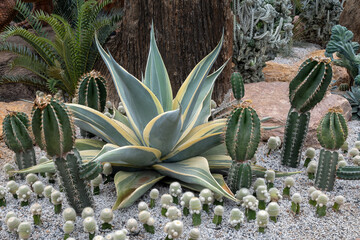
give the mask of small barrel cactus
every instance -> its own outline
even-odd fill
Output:
[[[149,196],[150,194],[150,202],[149,206],[150,208],[154,208],[155,206],[156,199],[160,198],[159,197],[159,193],[158,189],[155,188],[151,190]]]
[[[309,202],[310,205],[315,206],[316,206],[317,202],[317,200],[318,196],[322,194],[323,193],[319,190],[317,190],[313,191],[310,195]]]
[[[268,151],[267,153],[267,157],[271,152],[272,151],[273,151],[279,148],[280,148],[281,142],[280,138],[277,135],[276,137],[272,136],[268,139],[267,144]]]
[[[102,222],[101,229],[105,230],[108,229],[112,229],[113,227],[111,223],[112,219],[113,221],[114,215],[112,209],[108,208],[104,208],[100,213],[100,219]]]
[[[36,165],[36,158],[32,139],[29,132],[29,118],[25,113],[21,112],[11,112],[10,114],[6,115],[3,121],[3,132],[4,140],[8,148],[15,152],[15,159],[19,170],[30,167]]]
[[[183,208],[183,212],[184,216],[188,216],[189,214],[189,203],[192,198],[195,197],[193,192],[188,191],[186,192],[182,195],[180,199],[180,203]]]
[[[182,215],[180,210],[175,206],[171,206],[167,209],[166,216],[166,217],[172,221],[175,220],[180,219]]]
[[[32,192],[28,185],[21,185],[16,192],[17,196],[21,203],[21,206],[28,206],[29,204],[29,200]]]
[[[250,193],[249,189],[245,188],[242,188],[236,192],[235,196],[238,201],[239,199],[239,203],[241,203],[242,202],[244,197],[252,194]]]
[[[88,217],[94,217],[95,215],[93,208],[89,207],[85,207],[87,208],[84,208],[81,214],[81,217],[84,219]]]
[[[43,192],[45,197],[49,199],[50,203],[52,203],[51,200],[51,194],[55,189],[50,185],[47,186],[46,185]]]
[[[230,212],[230,214],[229,221],[228,221],[231,226],[237,230],[239,230],[242,223],[244,223],[244,219],[245,219],[243,212],[239,211],[241,210],[237,208],[233,208]]]
[[[13,232],[17,230],[19,225],[20,225],[20,221],[17,217],[13,216],[14,217],[10,217],[6,222],[7,227],[10,232]]]
[[[300,194],[298,193],[294,193],[291,198],[292,203],[291,204],[291,211],[295,214],[299,214],[300,212],[300,204],[302,200],[302,198]]]
[[[6,222],[12,217],[16,217],[16,216],[15,212],[11,211],[10,211],[8,212],[7,212],[5,216],[4,223],[8,223]]]
[[[315,186],[319,189],[328,191],[332,191],[335,182],[336,176],[336,168],[338,161],[338,153],[335,151],[328,151],[338,149],[342,146],[346,139],[348,134],[348,130],[345,118],[343,116],[340,109],[332,108],[321,120],[318,127],[317,132],[317,136],[320,143],[322,147],[326,148],[327,150],[322,149],[320,152],[320,156],[315,179]]]
[[[325,194],[321,194],[317,197],[316,202],[317,202],[316,205],[317,209],[316,207],[316,212],[319,217],[322,217],[326,215],[327,204],[329,199]]]
[[[201,216],[202,204],[199,198],[195,197],[194,197],[190,199],[189,205],[190,213],[192,216],[192,220],[193,226],[197,226],[201,224]]]
[[[41,218],[42,208],[40,204],[39,203],[36,203],[32,204],[30,208],[30,212],[32,213],[35,226],[36,225],[41,225]]]
[[[172,182],[169,187],[169,192],[171,196],[172,194],[173,199],[173,203],[178,205],[179,201],[178,199],[182,192],[182,189],[180,183],[176,182]]]
[[[51,201],[54,206],[54,210],[55,214],[59,214],[61,212],[62,206],[63,198],[60,191],[54,190],[53,192],[52,190],[51,197]]]
[[[112,166],[110,162],[105,162],[103,165],[103,170],[102,172],[105,177],[104,185],[105,184],[106,184],[110,182],[111,182],[111,175],[113,171]]]
[[[34,173],[30,173],[26,175],[25,180],[26,178],[26,182],[31,188],[32,186],[35,182],[39,180],[37,175],[33,174]]]
[[[266,176],[264,176],[267,183],[267,188],[269,189],[273,187],[274,185],[275,177],[276,175],[274,170],[268,169],[270,170],[266,170],[265,175]]]
[[[4,206],[5,208],[6,204],[6,195],[7,191],[5,187],[1,186],[0,187],[0,207]]]
[[[200,230],[197,228],[192,228],[189,233],[189,237],[188,240],[199,240],[200,238],[200,234],[201,236]]]
[[[335,210],[333,211],[339,211],[340,206],[344,204],[345,200],[345,198],[343,196],[339,195],[340,196],[336,196],[335,199],[334,204],[332,208]]]
[[[91,180],[91,184],[93,187],[93,194],[95,195],[99,195],[100,193],[100,185],[102,182],[103,181],[102,176],[100,173],[97,177]]]
[[[310,147],[306,150],[305,154],[306,158],[304,162],[304,167],[308,167],[308,165],[310,162],[315,156],[315,149],[311,147]]]
[[[214,200],[214,195],[212,191],[210,189],[204,188],[204,189],[200,191],[199,198],[202,203],[203,209],[205,212],[209,213],[209,206],[213,204]]]
[[[169,194],[163,194],[161,197],[160,204],[161,202],[161,214],[164,216],[166,216],[167,209],[172,205],[173,201],[173,197]]]
[[[14,177],[15,173],[12,171],[15,171],[15,167],[11,164],[10,163],[6,163],[3,167],[4,172],[8,175],[8,179],[10,180],[14,180],[15,179]]]
[[[144,210],[140,212],[139,211],[138,217],[140,222],[143,223],[144,229],[148,232],[153,234],[155,233],[154,222],[155,224],[155,220],[152,216],[151,218],[150,212],[146,211],[148,210]],[[169,211],[170,207],[168,210]]]
[[[331,60],[328,58],[309,58],[301,65],[298,73],[290,83],[289,88],[289,99],[291,104],[285,128],[283,149],[282,152],[282,164],[291,167],[298,167],[300,160],[302,147],[307,134],[310,117],[310,110],[322,100],[332,79],[332,68],[330,64]]]
[[[256,112],[250,105],[251,101],[245,101],[240,106],[232,112],[227,122],[227,129],[225,135],[225,142],[228,153],[233,160],[231,167],[228,174],[228,187],[234,192],[243,187],[249,188],[251,186],[252,174],[250,164],[245,161],[252,159],[256,151],[260,140],[260,121]]]
[[[280,212],[280,206],[275,202],[271,202],[271,204],[270,202],[266,208],[266,212],[267,211],[270,217],[270,221],[271,220],[276,223],[277,222],[277,218]]]
[[[244,83],[243,79],[240,73],[238,72],[233,72],[230,79],[232,88],[233,96],[239,101],[243,98],[245,94],[245,90]]]
[[[258,207],[260,210],[264,210],[266,207],[266,202],[270,201],[270,196],[267,190],[267,187],[263,185],[260,185],[256,190],[256,194],[258,201],[259,199],[259,203]]]
[[[349,156],[352,158],[358,155],[359,155],[359,150],[356,148],[351,148],[349,152]]]
[[[62,213],[62,218],[63,216],[64,221],[71,221],[75,222],[76,220],[76,213],[74,209],[70,207],[69,207],[65,209],[64,209]]]
[[[270,201],[273,202],[277,202],[282,199],[282,195],[281,195],[279,190],[276,188],[273,188],[269,189]]]
[[[257,199],[253,196],[251,195],[249,195],[245,197],[244,196],[242,206],[245,207],[245,216],[247,217],[248,221],[257,219],[256,218],[256,210],[258,209],[258,205],[259,203]]]
[[[307,174],[309,179],[311,180],[315,178],[316,170],[317,172],[318,163],[316,161],[312,160],[312,162],[311,160],[306,170]]]
[[[44,188],[45,188],[44,184],[40,181],[37,181],[33,183],[32,186],[34,192],[37,196],[38,198],[42,198],[44,195]]]
[[[94,238],[95,234],[98,229],[98,227],[96,221],[94,217],[88,217],[83,220],[83,226],[84,232],[87,232],[89,236],[89,240],[92,240]]]
[[[292,188],[295,184],[295,181],[293,177],[288,177],[286,178],[285,178],[284,182],[283,197],[285,197],[289,198],[290,196],[290,192],[291,186]]]
[[[20,223],[17,229],[18,234],[20,239],[29,239],[31,235],[32,231],[32,227],[30,222],[24,222]]]
[[[264,210],[260,210],[257,214],[256,216],[256,220],[259,228],[258,227],[258,231],[262,233],[265,232],[265,228],[266,228],[269,221],[269,216],[268,212]]]
[[[140,203],[139,201],[138,208],[139,213],[140,212],[146,210],[148,210],[148,206],[146,202],[142,201]]]
[[[126,224],[126,228],[129,232],[134,233],[138,233],[139,231],[138,222],[133,218],[131,218],[127,220]]]
[[[214,213],[213,222],[216,226],[221,225],[222,219],[224,212],[224,207],[219,205],[214,208]]]
[[[71,221],[69,220],[65,222],[63,226],[64,235],[64,239],[69,239],[71,233],[74,231],[75,227],[74,221]]]
[[[15,199],[17,199],[18,198],[17,193],[17,189],[18,191],[19,186],[15,181],[11,180],[7,183],[6,187],[8,191],[12,194]]]
[[[166,239],[164,240],[177,239],[175,238],[180,238],[182,234],[184,229],[183,224],[183,222],[178,220],[173,220],[175,221],[170,222],[165,225],[164,231],[167,235]]]

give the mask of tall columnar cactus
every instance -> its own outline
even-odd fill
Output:
[[[338,153],[335,151],[328,151],[331,150],[335,150],[340,148],[346,140],[348,134],[348,130],[347,126],[346,121],[341,113],[341,110],[332,107],[326,115],[322,118],[318,127],[317,133],[318,139],[322,147],[323,147],[329,150],[321,149],[320,154],[315,181],[315,186],[322,190],[331,191],[333,188],[336,176],[336,166],[338,162]]]
[[[3,121],[3,125],[4,139],[6,144],[11,150],[15,152],[15,159],[18,166],[19,170],[30,167],[36,165],[36,159],[32,140],[30,134],[28,130],[29,126],[29,120],[26,114],[22,112],[12,112],[5,116]]]
[[[234,160],[229,171],[228,180],[228,184],[231,190],[234,192],[244,187],[248,188],[251,186],[252,174],[250,164],[245,161],[252,159],[257,149],[260,139],[260,121],[256,112],[253,108],[250,107],[250,101],[245,101],[240,106],[231,113],[227,123],[227,128],[225,136],[225,141],[227,150],[232,159]]]
[[[321,59],[317,58],[309,58],[300,67],[298,74],[291,82],[289,86],[289,97],[291,105],[285,128],[284,141],[282,152],[282,165],[293,167],[298,167],[300,160],[302,147],[307,134],[310,117],[310,110],[318,103],[322,100],[332,79],[332,69],[330,63],[330,59],[326,58]]]
[[[78,214],[86,207],[91,206],[92,202],[91,193],[88,191],[87,182],[80,178],[81,164],[81,159],[76,149],[73,149],[74,137],[74,129],[72,121],[67,109],[64,104],[52,98],[49,94],[48,96],[39,96],[35,99],[32,116],[32,127],[36,142],[39,147],[44,150],[47,151],[48,155],[52,156],[55,164],[57,174],[59,177],[64,188],[69,203]]]
[[[106,82],[103,76],[97,71],[94,70],[90,72],[83,75],[80,80],[76,95],[78,104],[84,105],[96,110],[103,112],[105,108],[106,100],[107,97]],[[86,137],[87,133],[85,131],[81,130],[81,135]]]

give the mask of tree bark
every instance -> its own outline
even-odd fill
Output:
[[[116,33],[106,45],[109,50],[117,62],[129,72],[139,79],[145,70],[149,48],[151,23],[154,22],[155,32],[158,47],[168,71],[170,79],[172,84],[174,96],[183,82],[191,71],[199,61],[213,50],[219,41],[224,30],[224,43],[220,54],[211,72],[218,68],[229,59],[230,60],[223,72],[217,79],[213,94],[213,98],[218,104],[222,101],[224,94],[226,94],[231,86],[229,81],[231,73],[231,59],[233,48],[233,28],[232,15],[230,5],[230,1],[216,0],[209,1],[203,0],[133,0],[129,1],[125,1],[123,19]],[[95,68],[100,71],[110,80],[108,85],[109,91],[109,99],[118,104],[118,99],[117,94],[106,66],[100,58]]]

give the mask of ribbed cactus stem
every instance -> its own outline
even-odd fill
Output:
[[[242,188],[250,188],[252,181],[252,172],[251,167],[249,163],[243,163],[233,162],[229,170],[228,175],[228,185],[230,189],[234,192]]]
[[[327,191],[332,191],[335,182],[336,176],[336,167],[338,160],[338,153],[322,149],[321,148],[318,166],[315,179],[315,184],[316,188]]]
[[[239,101],[244,97],[245,91],[244,82],[240,73],[238,72],[234,72],[231,76],[231,78],[230,79],[232,88],[233,96]]]
[[[338,169],[336,173],[337,177],[344,180],[360,180],[360,166],[345,166],[338,168]]]

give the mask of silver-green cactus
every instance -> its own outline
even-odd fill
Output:
[[[228,221],[231,226],[237,230],[239,230],[242,223],[244,223],[244,219],[245,219],[243,212],[239,211],[241,210],[237,208],[233,208],[230,212],[230,214],[229,221]]]
[[[49,199],[50,203],[52,203],[51,200],[51,194],[55,189],[50,185],[47,186],[46,185],[43,192],[45,197]]]
[[[69,207],[65,209],[64,209],[62,213],[63,220],[66,222],[67,221],[71,221],[75,222],[76,220],[76,213],[74,209],[70,207]]]
[[[216,226],[221,225],[222,220],[224,212],[224,207],[219,205],[217,205],[214,209],[214,213],[213,222]]]
[[[182,192],[182,189],[180,183],[176,182],[172,182],[169,187],[169,193],[172,195],[173,199],[173,203],[175,204],[179,204],[179,200],[178,199]]]
[[[30,238],[32,231],[32,227],[30,222],[23,222],[21,223],[20,223],[17,229],[17,230],[19,237],[21,240],[28,239]]]
[[[304,162],[304,167],[308,167],[308,166],[310,162],[315,156],[315,149],[311,147],[310,147],[306,150],[305,154],[306,158]]]
[[[290,192],[291,186],[292,188],[295,184],[295,181],[293,177],[287,177],[284,181],[283,197],[285,197],[289,198],[290,196]]]
[[[189,206],[190,200],[194,197],[195,197],[193,192],[188,191],[186,192],[181,196],[180,200],[180,204],[183,208],[183,212],[184,216],[188,216],[189,214]]]
[[[175,221],[170,222],[165,225],[164,231],[167,235],[166,239],[164,240],[169,240],[173,239],[180,238],[182,234],[184,229],[183,224],[183,222],[178,220],[173,220]]]
[[[138,208],[139,213],[140,212],[146,210],[148,210],[148,204],[146,202],[142,201],[140,203],[139,201]]]
[[[84,219],[88,217],[94,217],[95,215],[93,208],[89,207],[85,207],[87,208],[84,208],[81,214],[82,219]]]
[[[40,204],[39,203],[36,203],[32,204],[30,208],[30,212],[32,213],[35,226],[36,225],[41,225],[42,221],[41,223],[41,218],[42,208]]]
[[[269,189],[273,187],[274,186],[275,176],[276,175],[274,170],[268,169],[270,170],[266,170],[265,173],[265,175],[264,176],[267,183],[267,188]]]
[[[60,191],[54,190],[53,192],[52,190],[51,197],[51,201],[54,206],[54,210],[55,214],[59,214],[61,212],[62,206],[63,198]]]
[[[74,221],[66,221],[63,226],[64,236],[63,240],[64,239],[69,239],[70,234],[74,231],[75,228]]]
[[[33,174],[34,173],[30,173],[26,175],[25,180],[26,178],[26,182],[32,189],[32,186],[35,182],[39,180],[37,175]]]
[[[150,212],[146,211],[148,210],[144,210],[140,212],[139,211],[138,217],[140,222],[143,223],[144,229],[148,232],[154,234],[155,232],[154,223],[155,225],[155,220],[152,216],[151,218]],[[169,213],[169,209],[170,209],[169,207],[168,211]]]
[[[213,192],[209,189],[205,188],[206,189],[201,190],[199,196],[199,198],[202,203],[203,209],[205,212],[209,213],[209,206],[211,206],[213,204],[214,200],[214,196]]]
[[[89,240],[92,240],[94,238],[95,234],[98,229],[98,227],[96,221],[94,217],[88,217],[83,220],[83,226],[84,232],[87,232],[89,236]]]
[[[201,216],[202,204],[199,198],[195,197],[194,197],[190,199],[189,206],[190,213],[192,216],[192,220],[193,226],[197,226],[201,224]]]
[[[15,173],[13,172],[15,169],[15,168],[12,164],[8,163],[6,163],[3,167],[4,172],[8,175],[8,179],[10,180],[14,180],[15,179],[14,177]]]
[[[111,222],[113,220],[114,216],[112,209],[108,208],[104,208],[100,213],[100,218],[102,222],[101,229],[105,230],[107,229],[111,229],[113,228],[113,224],[112,226]]]
[[[267,156],[272,152],[270,151],[274,151],[280,148],[281,144],[281,140],[277,135],[276,137],[272,136],[268,139],[267,143],[268,153],[267,151]]]
[[[22,208],[24,206],[28,206],[29,204],[28,200],[29,201],[31,194],[32,191],[31,190],[28,185],[21,185],[16,192],[17,195],[19,200],[20,200]]]
[[[42,198],[44,195],[44,188],[45,188],[44,184],[40,181],[37,181],[33,183],[32,186],[34,192],[37,196],[38,198]]]
[[[300,212],[300,204],[302,200],[302,198],[300,194],[298,193],[294,193],[291,198],[292,203],[291,204],[291,211],[295,214],[299,214]]]
[[[173,197],[169,194],[163,194],[161,197],[160,204],[161,202],[161,214],[164,216],[166,216],[167,209],[173,204]]]
[[[249,195],[245,197],[244,196],[242,206],[245,207],[245,216],[247,217],[248,221],[257,219],[256,218],[256,211],[258,208],[259,201],[253,196],[251,195]]]
[[[270,221],[271,220],[276,223],[277,222],[277,218],[280,212],[280,206],[275,202],[271,202],[271,204],[270,202],[266,208],[266,212],[267,211],[270,217]]]
[[[333,207],[332,207],[334,211],[339,211],[340,206],[342,206],[343,205],[345,201],[345,197],[344,197],[340,195],[338,196],[335,197],[335,198]]]
[[[7,227],[10,232],[12,232],[16,231],[18,227],[20,224],[20,220],[15,216],[11,217],[6,221],[6,223]]]
[[[262,233],[265,232],[265,228],[266,228],[269,221],[269,216],[268,212],[264,210],[259,210],[261,211],[257,212],[256,216],[256,220],[258,225],[258,231]]]

